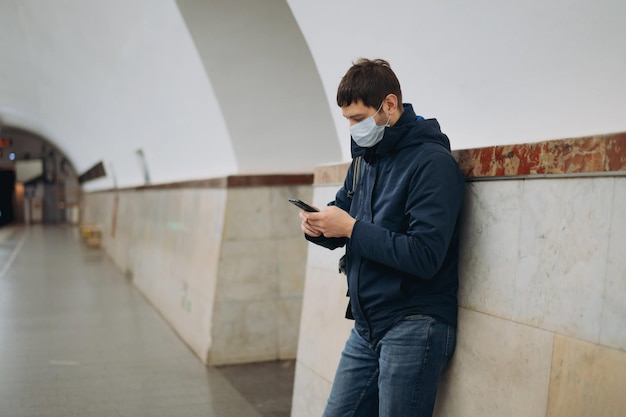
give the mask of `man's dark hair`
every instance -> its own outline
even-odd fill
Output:
[[[399,105],[402,103],[402,98],[400,84],[395,74],[387,61],[380,59],[368,60],[370,59],[361,58],[352,65],[342,79],[338,87],[337,96],[337,104],[341,107],[347,106],[362,99],[364,105],[369,107],[378,108],[388,94],[393,94],[397,96]]]

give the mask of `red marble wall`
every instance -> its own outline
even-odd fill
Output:
[[[624,133],[601,135],[571,139],[554,140],[527,144],[499,146],[452,151],[464,175],[469,178],[503,176],[514,176],[540,174],[573,174],[618,171],[626,171],[626,131]]]
[[[531,175],[599,173],[606,172],[626,171],[626,132],[602,135],[568,139],[554,140],[525,144],[496,146],[452,151],[464,175],[468,178],[493,177],[509,177]],[[339,164],[316,167],[314,184],[342,183],[350,163]]]

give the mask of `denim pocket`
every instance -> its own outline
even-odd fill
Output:
[[[454,353],[456,346],[456,328],[453,327],[448,325],[447,328],[446,342],[445,349],[445,355],[447,358],[451,358]]]

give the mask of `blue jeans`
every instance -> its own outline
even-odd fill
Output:
[[[455,349],[456,341],[456,329],[427,316],[416,315],[407,317],[390,329],[376,345],[372,346],[353,329],[343,351],[328,402],[323,417],[432,417],[440,375],[446,366]]]

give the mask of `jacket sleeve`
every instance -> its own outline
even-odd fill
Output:
[[[348,187],[352,188],[353,180],[353,167],[354,161],[353,161],[348,171],[342,187],[337,192],[334,201],[328,203],[329,206],[334,205],[349,213],[352,199],[348,195]],[[344,247],[348,240],[347,238],[328,238],[324,236],[314,237],[304,234],[305,238],[309,241],[316,244],[327,248],[333,250],[339,247]]]
[[[437,273],[444,261],[454,234],[463,198],[465,182],[456,162],[449,153],[435,153],[417,169],[411,180],[405,210],[409,218],[408,229],[406,233],[393,232],[375,224],[356,220],[350,242],[352,250],[364,257],[423,279],[430,279]]]

